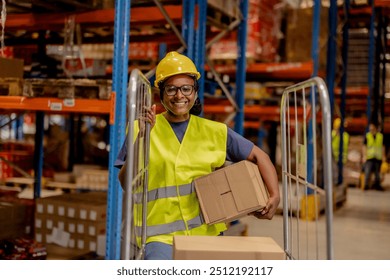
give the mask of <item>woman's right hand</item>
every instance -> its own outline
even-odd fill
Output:
[[[150,123],[151,127],[151,130],[154,126],[156,121],[156,106],[154,103],[150,108],[146,108],[147,113],[146,116],[147,119],[145,120]]]
[[[144,124],[149,123],[151,127],[150,128],[151,130],[154,126],[156,121],[156,106],[155,104],[150,107],[151,108],[145,107],[144,106],[145,112],[145,114],[140,116],[138,120],[139,126],[139,133],[144,134],[146,125]]]

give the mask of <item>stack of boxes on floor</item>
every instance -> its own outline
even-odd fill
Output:
[[[81,253],[91,251],[98,252],[102,251],[100,239],[104,238],[106,231],[106,217],[107,197],[106,192],[90,192],[86,193],[73,193],[56,196],[37,199],[36,203],[35,222],[35,239],[39,242],[47,244],[56,244],[63,247],[73,249]]]
[[[21,199],[17,197],[18,191],[12,190],[8,190],[2,187],[0,190],[0,260],[29,259],[45,259],[47,254],[46,249],[42,244],[38,243],[32,238],[33,232],[34,201],[29,199]]]
[[[29,235],[33,232],[33,224],[34,202],[30,200],[26,199],[20,199],[15,196],[16,192],[10,191],[1,191],[0,194],[0,240],[12,238]]]

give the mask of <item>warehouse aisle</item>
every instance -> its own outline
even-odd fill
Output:
[[[339,260],[390,260],[390,185],[385,185],[385,192],[370,190],[364,192],[356,188],[349,188],[347,194],[347,199],[344,205],[334,212],[333,229],[334,259]],[[241,219],[241,222],[248,225],[248,235],[259,236],[272,236],[283,248],[283,219],[282,215],[276,215],[273,220],[258,220],[252,217]]]

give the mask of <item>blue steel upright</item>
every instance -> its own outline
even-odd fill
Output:
[[[205,72],[204,67],[205,63],[206,47],[206,32],[207,10],[207,0],[198,0],[198,23],[197,28],[195,34],[195,56],[194,58],[196,67],[201,75],[201,77],[199,81],[199,85],[198,96],[200,100],[201,104],[204,104],[204,94]]]
[[[238,28],[237,40],[238,44],[238,48],[236,67],[236,101],[238,108],[237,113],[235,117],[235,131],[241,135],[243,135],[244,131],[244,112],[245,92],[246,70],[246,52],[247,30],[248,8],[248,0],[240,0],[240,10],[243,16]]]
[[[115,108],[115,121],[110,127],[110,142],[109,165],[109,185],[108,189],[106,237],[106,259],[117,260],[120,258],[121,224],[122,216],[122,190],[119,183],[118,176],[118,171],[114,166],[115,160],[121,145],[125,138],[127,93],[128,75],[128,62],[130,19],[130,0],[116,0],[115,5],[114,42],[113,69],[113,86],[112,91],[116,93]]]
[[[344,70],[341,80],[341,98],[340,109],[341,113],[340,120],[341,118],[340,133],[339,155],[338,164],[338,177],[337,184],[341,184],[343,180],[343,161],[342,163],[343,155],[342,151],[344,146],[343,140],[344,142],[343,132],[344,134],[344,125],[345,111],[346,95],[347,83],[348,61],[349,37],[349,27],[350,5],[350,0],[344,1],[345,22],[343,28],[343,33],[342,54]]]
[[[321,0],[315,0],[313,4],[313,10],[312,33],[312,44],[311,53],[313,64],[313,70],[312,77],[318,76],[319,64],[319,40],[320,22],[321,4]],[[308,127],[308,135],[307,140],[308,138],[307,149],[307,181],[312,183],[314,179],[314,174],[315,170],[313,170],[314,148],[313,141],[317,140],[313,138],[313,127],[316,127],[315,125],[313,126],[313,116],[310,120],[310,124]],[[312,93],[311,97],[315,97],[317,95]]]
[[[334,114],[334,91],[335,83],[334,85],[336,66],[337,44],[337,39],[338,9],[336,0],[331,0],[330,2],[328,26],[329,30],[328,42],[327,55],[327,64],[326,81],[328,89],[331,111],[332,119]],[[342,110],[345,108],[341,108]]]
[[[336,65],[337,45],[337,35],[338,9],[336,0],[331,0],[330,2],[328,26],[329,30],[328,42],[327,55],[327,64],[326,81],[328,88],[329,98],[331,110],[331,118],[334,119],[334,104],[335,100],[334,96],[335,80]],[[338,183],[341,184],[342,182],[342,171],[340,168],[340,162],[339,164]],[[343,107],[340,106],[341,115],[345,114],[345,106]],[[342,155],[341,151],[338,155]],[[344,147],[340,145],[341,149]],[[343,164],[341,160],[341,165]]]
[[[43,167],[43,148],[44,126],[44,119],[45,113],[41,111],[37,111],[36,114],[36,129],[35,136],[34,161],[35,165],[34,170],[35,177],[34,188],[34,199],[39,198],[41,193],[41,187]]]
[[[372,10],[370,19],[369,36],[369,43],[368,66],[368,88],[369,92],[368,92],[366,109],[367,123],[366,132],[368,132],[369,124],[371,122],[372,118],[371,105],[371,101],[373,94],[373,88],[374,84],[373,79],[374,68],[375,46],[375,7],[374,0],[370,1],[371,6],[371,10]]]
[[[194,29],[195,23],[195,0],[185,0],[187,1],[182,1],[182,36],[187,45],[187,49],[183,53],[188,56],[190,59],[194,60],[195,56],[194,51],[195,53],[194,43],[195,45],[195,27]]]
[[[183,1],[182,11],[182,36],[185,42],[187,47],[184,52],[187,56],[193,60],[198,70],[201,75],[199,82],[199,87],[198,96],[202,105],[204,102],[204,88],[205,74],[204,67],[205,61],[206,39],[206,31],[207,9],[207,0],[189,0],[187,1]],[[195,19],[195,9],[197,3],[198,9],[198,16],[196,21]]]

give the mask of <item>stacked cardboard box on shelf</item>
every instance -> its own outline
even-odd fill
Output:
[[[0,57],[0,96],[15,96],[22,95],[23,81],[23,69],[24,63],[22,59],[6,58]]]
[[[102,169],[102,167],[97,165],[81,164],[76,164],[73,168],[73,172],[55,172],[52,181],[47,182],[47,186],[50,187],[67,188],[67,187],[75,189],[82,189],[94,191],[104,191],[108,189],[108,169]]]
[[[287,11],[286,22],[287,20],[285,35],[286,62],[302,62],[311,61],[312,57],[311,51],[312,41],[312,32],[313,12],[313,8],[299,8],[297,9],[290,9]],[[326,66],[327,58],[328,25],[328,18],[329,8],[325,7],[321,7],[321,24],[319,34],[319,61],[320,69],[324,70]]]
[[[76,187],[81,188],[93,190],[107,190],[108,188],[108,171],[107,169],[103,170],[95,170],[92,169],[88,170],[84,170],[84,171],[80,176],[76,177]]]
[[[37,241],[47,244],[53,243],[67,248],[71,248],[82,252],[89,251],[98,251],[98,236],[106,234],[106,208],[107,194],[104,192],[89,192],[87,193],[76,193],[37,199],[35,217],[35,237]]]
[[[265,1],[263,0],[250,0],[249,5],[247,25],[246,56],[247,59],[265,62],[274,62],[278,60],[278,49],[280,33],[281,11],[275,9],[280,0]],[[237,32],[232,32],[229,36],[225,37],[211,46],[209,58],[214,60],[235,59],[237,58]],[[226,10],[226,1],[220,1],[223,12]]]

